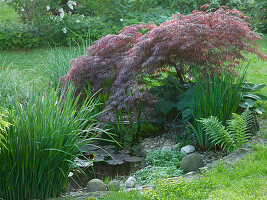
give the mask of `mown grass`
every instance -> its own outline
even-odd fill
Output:
[[[45,61],[49,59],[51,55],[51,48],[39,48],[41,49],[36,49],[25,51],[4,51],[0,52],[0,62],[4,62],[9,66],[10,70],[14,70],[13,76],[16,76],[16,79],[19,84],[28,87],[28,88],[34,83],[38,89],[42,90],[48,87],[50,83],[49,75],[46,70],[47,68]],[[72,51],[68,48],[63,47],[59,48],[63,51]],[[69,67],[70,69],[70,64]]]
[[[267,199],[267,147],[261,146],[255,147],[255,152],[249,155],[243,160],[235,164],[230,166],[222,163],[210,172],[205,173],[198,179],[190,181],[182,181],[178,183],[172,183],[171,181],[165,180],[156,183],[153,191],[147,191],[142,195],[139,193],[135,193],[115,192],[103,199],[108,200],[130,199],[161,200],[202,200],[207,199],[211,200],[220,199],[243,200],[262,199]]]

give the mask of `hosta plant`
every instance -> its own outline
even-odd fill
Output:
[[[263,89],[265,86],[265,84],[255,84],[247,82],[246,82],[242,84],[242,89],[243,87],[245,91],[243,95],[242,96],[242,100],[239,105],[242,108],[248,108],[251,110],[253,110],[259,114],[261,114],[265,111],[262,107],[258,102],[259,101],[266,101],[267,99],[267,97],[262,94],[259,93],[259,91]]]
[[[172,120],[176,120],[177,119],[182,121],[183,122],[187,122],[191,117],[191,113],[190,106],[192,103],[192,98],[194,91],[193,82],[188,82],[185,84],[181,85],[179,81],[175,78],[169,75],[164,79],[160,81],[160,85],[152,87],[151,87],[149,91],[157,98],[157,102],[154,104],[156,113],[159,113],[157,120],[158,123],[163,123],[168,119]]]

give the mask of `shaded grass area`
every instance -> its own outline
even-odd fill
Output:
[[[181,199],[190,200],[200,200],[207,199],[211,200],[218,199],[244,200],[255,199],[267,199],[267,147],[257,146],[255,148],[255,152],[249,155],[243,160],[231,166],[226,166],[222,162],[220,165],[210,172],[205,173],[198,179],[190,181],[191,182],[183,181],[176,183],[172,183],[166,180],[156,182],[154,190],[145,192],[144,195],[137,193],[114,192],[109,196],[105,198],[105,200],[134,199],[159,200],[183,200]]]
[[[12,68],[22,70],[26,81],[32,79],[36,79],[40,78],[41,79],[49,76],[43,71],[44,65],[43,67],[42,61],[47,59],[51,50],[50,48],[38,48],[40,49],[35,49],[24,51],[25,50],[17,51],[1,51],[0,54],[1,63],[4,59],[8,65],[12,63]],[[250,62],[251,60],[247,76],[247,80],[254,83],[267,83],[267,62],[259,59],[256,55],[249,54],[245,56]],[[265,54],[267,56],[267,35],[263,36],[264,40],[260,42],[260,46]],[[267,86],[262,92],[267,96]],[[69,47],[61,47],[62,50],[68,51]]]

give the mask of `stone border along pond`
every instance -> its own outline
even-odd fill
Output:
[[[99,199],[109,193],[109,190],[117,190],[122,189],[130,192],[134,190],[138,190],[142,193],[143,190],[153,190],[153,185],[138,185],[134,177],[121,176],[111,181],[107,186],[104,182],[97,178],[91,177],[89,183],[87,178],[85,181],[82,177],[81,179],[87,183],[82,185],[83,189],[76,189],[74,192],[73,188],[78,188],[70,184],[74,184],[69,177],[69,187],[72,188],[72,191],[67,191],[63,197],[49,199],[52,200],[60,200],[67,199],[84,200],[90,197]],[[110,169],[114,172],[114,168],[118,170],[125,170],[122,172],[127,172],[127,170],[132,170],[136,169],[136,164],[142,163],[143,159],[140,157],[134,157],[129,155],[129,151],[122,150],[117,153],[120,155],[114,154],[113,147],[111,146],[105,146],[100,150],[94,149],[99,153],[99,157],[95,157],[95,160],[100,160],[100,166],[105,167],[109,165]],[[246,156],[246,154],[253,151],[252,145],[266,145],[266,139],[262,137],[262,133],[258,133],[257,135],[253,137],[242,147],[229,154],[224,156],[220,155],[216,160],[205,159],[200,161],[201,165],[205,163],[205,166],[201,167],[199,171],[205,171],[210,170],[215,167],[220,163],[227,165],[232,165],[239,161]],[[191,171],[181,176],[169,178],[167,179],[173,182],[176,182],[184,179],[189,181],[193,179],[198,178],[200,174],[196,171]],[[199,158],[203,158],[203,154],[200,152],[196,153],[191,151],[184,158],[188,156],[196,156]],[[104,162],[105,155],[106,157],[114,156],[113,161]],[[82,168],[82,164],[87,164],[80,161]],[[104,172],[109,172],[106,168]],[[122,165],[122,162],[127,164]],[[267,129],[263,130],[267,132]],[[168,139],[165,141],[168,143]],[[129,162],[125,161],[128,159]]]

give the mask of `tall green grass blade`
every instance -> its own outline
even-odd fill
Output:
[[[81,147],[86,143],[92,142],[100,134],[104,131],[96,127],[97,123],[94,111],[99,102],[94,98],[87,98],[81,105],[78,97],[74,99],[72,95],[71,86],[69,91],[59,96],[57,92],[51,89],[43,97],[34,89],[27,102],[21,102],[15,98],[12,105],[12,110],[7,115],[7,121],[13,124],[7,131],[7,136],[4,143],[7,148],[1,150],[0,159],[0,198],[5,199],[45,199],[59,196],[62,192],[66,184],[69,172],[74,167],[73,162],[75,158],[81,154]],[[84,140],[84,142],[79,142],[79,140]]]

